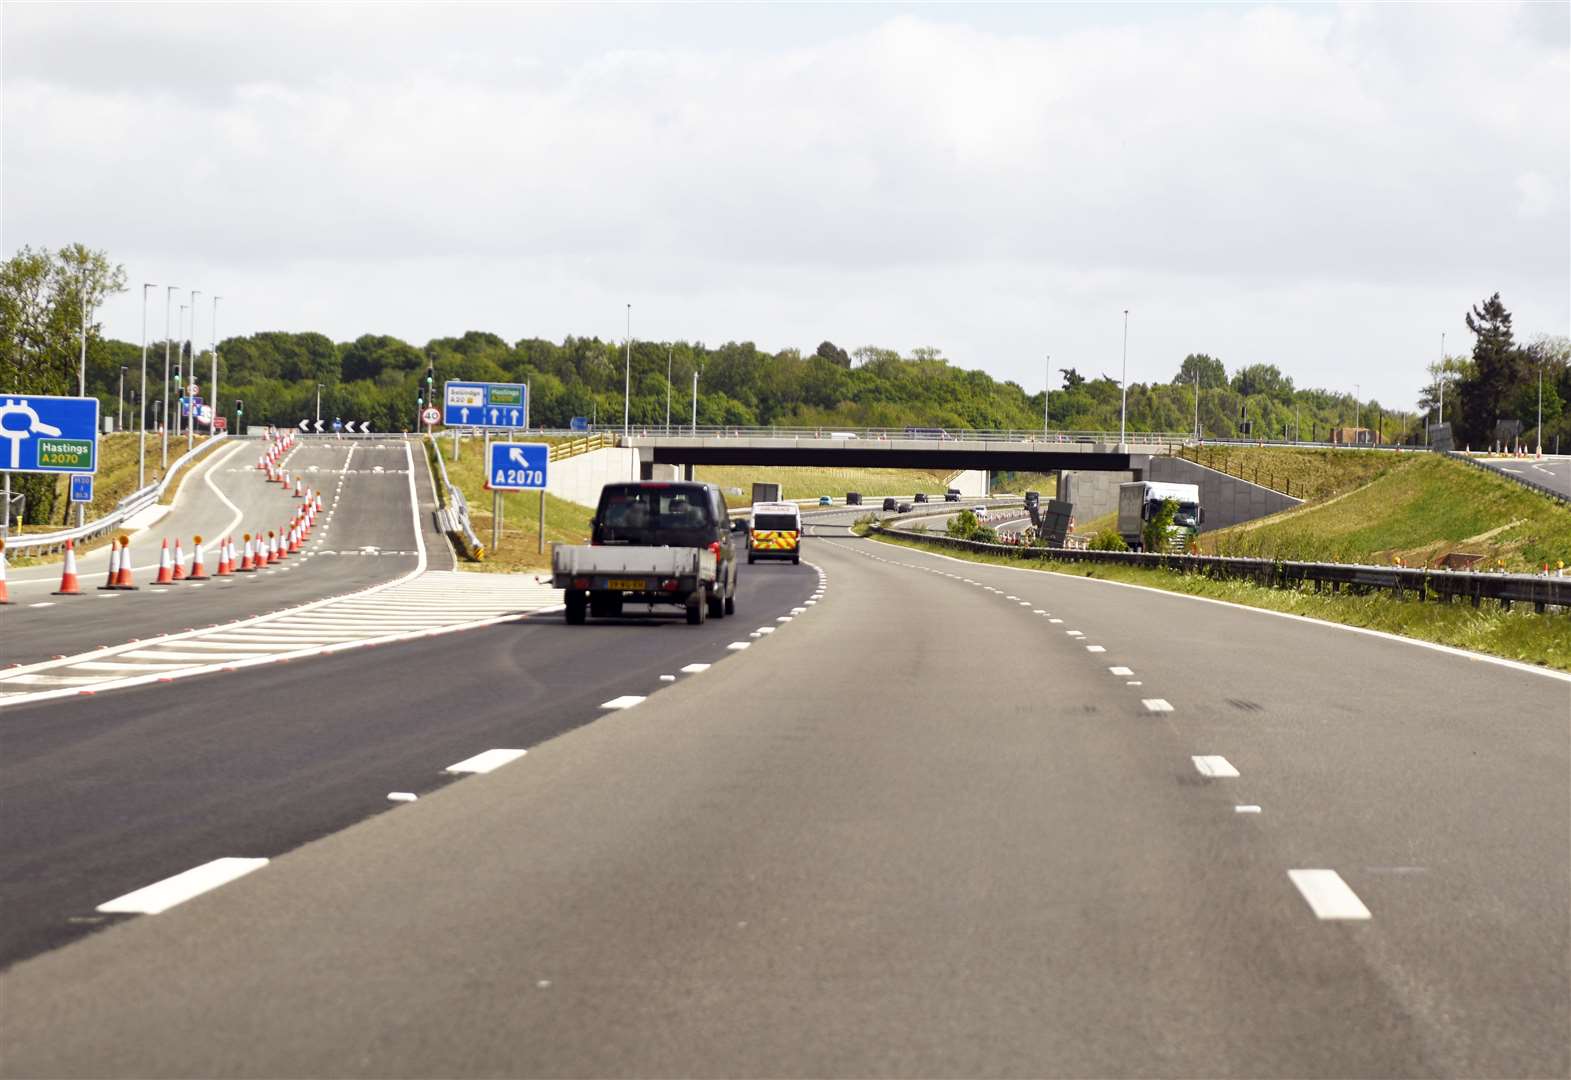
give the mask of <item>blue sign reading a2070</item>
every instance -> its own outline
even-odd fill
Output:
[[[547,485],[550,448],[546,443],[513,443],[493,442],[490,446],[487,476],[488,485],[494,490],[531,490],[544,489]]]
[[[447,381],[444,385],[443,423],[447,426],[513,429],[526,429],[528,425],[527,388],[521,384]]]
[[[0,470],[31,473],[95,473],[97,466],[99,403],[97,398],[40,396],[6,394],[0,397]]]

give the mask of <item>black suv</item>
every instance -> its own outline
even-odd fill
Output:
[[[883,511],[892,512],[896,511],[898,503],[894,497],[887,497],[883,499],[882,507]]]
[[[928,494],[919,492],[914,495],[914,502],[919,503],[928,503]]]
[[[960,493],[958,489],[948,488],[944,496],[944,502],[956,502],[960,501]]]

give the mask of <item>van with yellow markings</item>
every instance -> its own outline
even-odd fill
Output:
[[[753,503],[749,519],[748,536],[748,561],[750,565],[758,559],[788,559],[794,564],[800,562],[802,531],[800,508],[795,503],[773,502]]]

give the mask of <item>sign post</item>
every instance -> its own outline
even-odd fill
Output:
[[[500,544],[502,513],[501,492],[506,491],[520,491],[535,490],[540,493],[540,530],[537,552],[543,552],[544,497],[549,467],[550,448],[548,444],[531,443],[492,442],[487,450],[487,484],[493,491],[493,523],[492,550],[496,550]]]

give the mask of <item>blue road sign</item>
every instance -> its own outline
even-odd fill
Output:
[[[94,478],[92,474],[77,473],[70,476],[70,502],[75,503],[90,503],[93,499]]]
[[[444,385],[443,423],[448,426],[506,429],[526,429],[528,425],[527,388],[521,384],[447,381]]]
[[[494,490],[536,490],[546,488],[550,448],[546,443],[514,443],[492,442],[488,464],[488,484]]]
[[[96,473],[98,458],[99,403],[97,398],[38,396],[4,394],[0,399],[0,470],[30,473]]]
[[[574,431],[588,431],[589,423],[587,418],[579,416],[570,418],[569,430]]]

